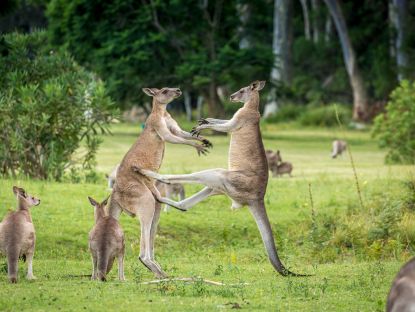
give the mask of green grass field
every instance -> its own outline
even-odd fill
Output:
[[[139,247],[139,223],[123,214],[120,221],[126,234],[126,282],[117,282],[115,265],[107,283],[91,281],[86,277],[76,276],[91,273],[91,261],[87,246],[88,233],[93,224],[93,208],[87,200],[88,194],[100,201],[109,194],[104,177],[120,160],[138,135],[139,127],[125,124],[117,124],[112,127],[113,136],[105,136],[97,160],[101,181],[97,184],[73,184],[26,180],[0,180],[1,219],[16,204],[11,189],[14,184],[25,187],[28,192],[42,198],[42,204],[31,211],[37,234],[37,246],[34,261],[34,270],[37,280],[32,282],[25,281],[26,265],[20,261],[19,283],[13,286],[7,282],[6,260],[0,259],[0,310],[63,311],[97,310],[184,311],[210,311],[240,308],[251,311],[383,311],[387,294],[392,280],[402,263],[410,257],[415,239],[415,214],[410,208],[412,195],[406,185],[415,177],[415,168],[408,166],[388,166],[383,163],[384,152],[379,150],[368,132],[309,129],[294,129],[290,127],[262,125],[265,148],[280,149],[284,160],[294,163],[293,178],[270,179],[266,197],[266,203],[280,255],[286,265],[294,271],[314,274],[310,277],[284,278],[274,272],[266,256],[258,231],[247,209],[230,210],[230,200],[222,196],[212,197],[185,213],[174,210],[162,214],[156,244],[156,257],[167,273],[175,277],[198,277],[238,285],[213,286],[200,282],[188,284],[178,281],[145,286],[141,283],[154,278],[138,261]],[[185,173],[215,167],[226,168],[229,137],[223,136],[211,136],[214,147],[208,157],[198,157],[196,151],[188,146],[167,144],[162,173]],[[349,142],[354,158],[364,206],[360,206],[353,172],[347,155],[334,160],[330,158],[331,140],[339,136]],[[186,186],[186,194],[192,194],[202,187]],[[310,203],[309,184],[314,204],[312,209]]]

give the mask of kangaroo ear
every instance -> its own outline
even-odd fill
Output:
[[[96,206],[98,206],[98,203],[92,198],[88,196],[89,202],[90,200],[91,205],[95,207]]]
[[[16,196],[19,192],[19,188],[17,186],[13,186],[13,192]]]
[[[13,186],[13,192],[17,197],[17,195],[21,195],[22,197],[26,197],[26,193],[24,189],[16,186]]]
[[[159,89],[155,88],[143,88],[142,91],[149,96],[154,96],[158,93]]]
[[[266,82],[264,81],[255,81],[253,82],[252,82],[250,86],[252,91],[253,90],[259,91],[263,89],[265,85]]]
[[[110,194],[103,202],[102,200],[101,206],[105,207],[107,204],[108,200],[110,196]]]

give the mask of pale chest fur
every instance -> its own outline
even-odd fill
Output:
[[[241,119],[241,127],[231,133],[231,138],[229,152],[229,159],[228,161],[230,170],[247,170],[257,172],[262,175],[268,171],[267,163],[259,126],[259,114],[254,113],[256,112],[240,110],[234,117]]]

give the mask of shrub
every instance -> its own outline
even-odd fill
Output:
[[[298,119],[301,114],[306,110],[306,107],[298,105],[290,104],[286,104],[282,106],[281,106],[277,112],[277,113],[267,118],[268,123],[269,122],[281,122],[292,121]]]
[[[400,163],[415,164],[415,82],[402,81],[400,85],[391,93],[390,100],[387,105],[385,113],[376,117],[374,122],[373,135],[378,138],[380,147],[389,149],[386,156],[386,162],[391,163]]]
[[[350,109],[342,105],[331,105],[327,106],[308,107],[306,111],[300,116],[299,121],[301,125],[308,126],[321,126],[330,127],[335,126],[338,124],[336,116],[336,109],[340,119],[343,124],[348,124],[350,121],[351,113]]]
[[[100,141],[97,136],[98,132],[107,132],[107,127],[114,113],[113,103],[107,95],[104,85],[96,76],[81,67],[64,51],[52,51],[48,49],[46,33],[36,32],[28,35],[14,33],[3,36],[7,51],[0,60],[0,113],[0,138],[3,142],[0,146],[0,174],[11,175],[23,174],[35,178],[61,180],[64,170],[80,164],[83,168],[92,169],[95,162],[95,157]]]

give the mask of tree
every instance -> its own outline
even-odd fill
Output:
[[[79,66],[65,50],[51,50],[47,42],[47,35],[43,32],[34,32],[27,35],[12,33],[4,36],[8,52],[0,58],[0,70],[3,74],[0,78],[0,109],[2,116],[0,120],[0,174],[13,176],[22,175],[35,178],[61,180],[66,169],[74,169],[81,165],[83,169],[92,169],[96,153],[100,143],[98,132],[106,133],[109,124],[115,112],[113,103],[107,94],[104,84],[92,73]]]
[[[406,0],[391,0],[389,14],[390,12],[390,19],[396,33],[395,38],[392,42],[393,46],[394,44],[392,55],[396,57],[396,64],[398,69],[398,73],[397,77],[400,82],[404,77],[404,71],[408,65],[408,59],[406,51],[404,47],[406,36],[406,31],[407,27],[406,25],[408,6]]]
[[[303,13],[304,25],[304,32],[306,40],[310,40],[311,38],[310,23],[309,10],[308,5],[308,1],[306,0],[300,0],[301,5]]]
[[[342,47],[343,57],[353,94],[353,119],[357,121],[365,121],[368,117],[368,98],[364,84],[363,78],[360,72],[355,55],[355,54],[348,32],[344,16],[339,3],[338,0],[324,0],[336,25],[337,33]]]
[[[273,34],[272,49],[274,56],[274,64],[271,71],[271,81],[275,84],[289,84],[291,79],[291,58],[292,36],[291,18],[292,10],[292,0],[274,0]],[[264,118],[276,112],[278,107],[277,98],[275,86],[271,91],[268,98],[267,103],[264,109]]]

